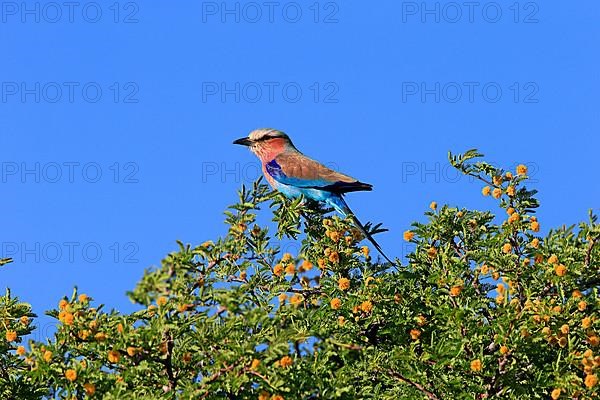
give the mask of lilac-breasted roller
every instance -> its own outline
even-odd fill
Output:
[[[264,175],[272,188],[282,193],[289,198],[302,196],[315,201],[322,202],[338,211],[343,216],[351,216],[357,227],[387,261],[393,263],[383,252],[380,246],[367,231],[348,206],[343,197],[345,193],[356,191],[372,191],[372,185],[361,182],[354,178],[337,172],[328,168],[298,151],[288,136],[283,132],[273,129],[258,129],[251,132],[247,137],[236,140],[232,143],[247,146],[260,159]]]

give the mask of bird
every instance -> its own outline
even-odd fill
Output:
[[[287,198],[296,198],[300,196],[315,201],[325,204],[334,209],[344,217],[350,216],[356,226],[388,262],[394,264],[385,254],[380,246],[351,210],[343,197],[346,193],[358,191],[371,191],[373,187],[350,176],[335,171],[306,156],[296,148],[287,134],[279,130],[268,128],[252,130],[248,136],[235,140],[233,144],[247,146],[261,161],[263,174],[270,185],[273,189],[280,192]]]

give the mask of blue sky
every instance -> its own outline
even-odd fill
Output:
[[[230,143],[257,127],[273,127],[286,131],[302,152],[375,186],[372,193],[353,193],[347,200],[361,219],[382,222],[391,230],[377,238],[391,256],[403,255],[402,232],[419,219],[431,201],[488,210],[496,203],[480,195],[480,185],[456,175],[447,165],[447,151],[459,152],[476,147],[492,162],[511,168],[522,162],[529,166],[542,206],[538,213],[543,229],[584,220],[590,207],[599,212],[600,186],[597,181],[600,115],[599,2],[587,0],[572,4],[553,2],[480,2],[470,8],[461,2],[418,2],[384,1],[373,4],[353,2],[185,2],[178,3],[122,2],[83,2],[71,7],[59,2],[2,2],[0,13],[1,82],[0,109],[1,255],[16,258],[14,263],[0,270],[0,282],[42,314],[76,286],[99,301],[126,312],[133,309],[125,295],[147,269],[176,247],[175,239],[196,244],[225,233],[222,210],[236,199],[236,189],[258,177],[258,164],[249,152]],[[38,338],[51,331],[51,319],[43,317]]]

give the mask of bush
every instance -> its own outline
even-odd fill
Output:
[[[195,246],[183,245],[164,259],[160,267],[146,272],[129,297],[142,308],[130,315],[106,310],[84,294],[75,293],[61,300],[57,309],[47,312],[60,322],[54,337],[45,344],[30,341],[28,349],[18,347],[23,336],[30,333],[31,308],[7,294],[0,299],[2,322],[0,389],[3,398],[80,398],[129,399],[137,398],[192,399],[478,399],[597,398],[599,326],[598,304],[600,228],[594,216],[580,226],[551,230],[545,238],[539,237],[540,223],[533,214],[538,205],[534,192],[524,187],[528,173],[523,165],[512,174],[475,159],[480,155],[473,150],[459,156],[450,155],[451,165],[483,182],[483,195],[496,198],[502,215],[432,204],[427,223],[416,223],[402,236],[416,247],[405,265],[382,264],[373,259],[350,220],[324,216],[327,211],[300,201],[287,201],[260,182],[239,192],[239,202],[226,212],[227,236]],[[278,238],[302,241],[300,254],[281,254],[266,226],[259,224],[258,210],[268,203],[274,210]]]

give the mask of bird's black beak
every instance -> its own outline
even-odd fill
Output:
[[[249,138],[245,137],[243,138],[241,138],[234,141],[233,144],[243,145],[244,146],[248,146],[252,145],[252,141]]]

